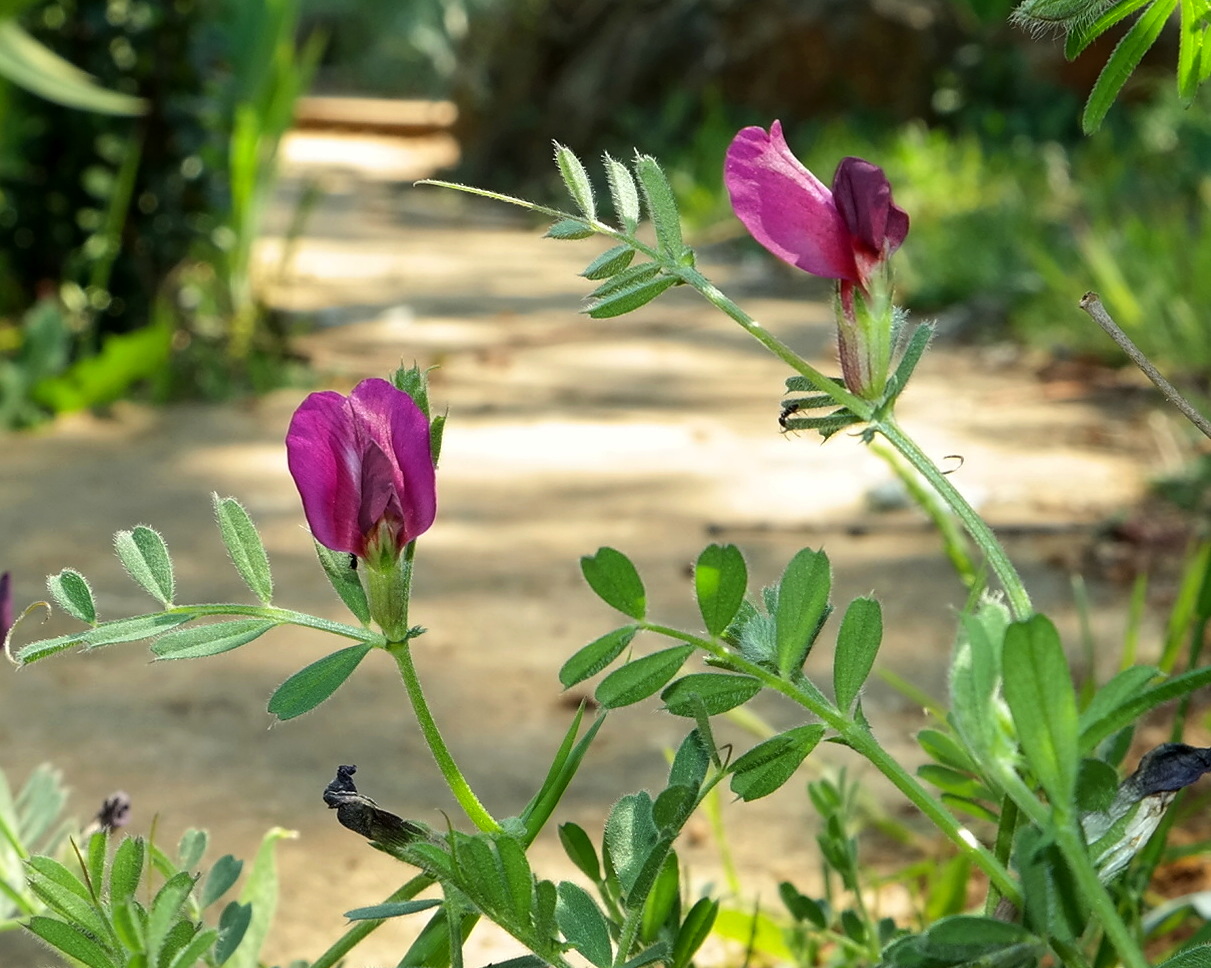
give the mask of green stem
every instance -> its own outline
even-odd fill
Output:
[[[696,646],[718,658],[726,660],[729,666],[758,678],[769,688],[779,692],[817,717],[835,731],[846,745],[865,758],[886,777],[964,854],[983,870],[999,891],[1017,905],[1021,903],[1020,889],[1004,864],[984,846],[935,798],[881,746],[867,728],[845,717],[812,686],[810,690],[789,683],[763,667],[742,658],[718,643],[673,628],[644,622],[643,628]]]
[[[892,447],[927,480],[960,520],[975,543],[985,555],[1004,588],[1015,618],[1024,620],[1034,612],[1023,583],[993,532],[940,470],[901,429],[890,414],[880,413],[872,402],[861,398],[826,377],[799,357],[796,353],[765,329],[695,269],[680,267],[675,272],[685,283],[694,287],[707,300],[735,321],[773,354],[842,406],[847,408],[883,436]]]
[[[1072,818],[1060,816],[1056,810],[1055,825],[1056,842],[1068,863],[1069,867],[1077,882],[1078,889],[1090,908],[1095,921],[1100,923],[1126,968],[1149,968],[1149,963],[1121,917],[1111,897],[1099,878],[1091,860],[1079,827]]]
[[[1023,620],[1033,615],[1033,608],[1023,582],[992,530],[941,471],[900,428],[892,415],[886,413],[871,421],[871,427],[883,436],[931,485],[962,522],[971,538],[982,551],[1005,591],[1012,612],[1016,620]]]
[[[736,322],[775,356],[796,372],[808,379],[817,389],[833,398],[840,406],[844,406],[864,421],[870,420],[875,414],[875,408],[872,403],[854,394],[810,365],[789,347],[763,327],[698,271],[692,268],[678,266],[667,269],[699,292],[705,299]]]
[[[1051,832],[1077,883],[1077,889],[1088,905],[1095,921],[1100,924],[1126,968],[1148,968],[1148,962],[1120,915],[1100,878],[1090,858],[1082,830],[1069,808],[1055,805],[1048,807],[1039,800],[1016,772],[1004,764],[995,774],[995,778],[1020,809],[1039,829]]]
[[[964,586],[970,591],[975,586],[980,576],[979,569],[970,552],[966,537],[955,516],[940,500],[937,492],[923,484],[921,476],[912,469],[892,449],[873,441],[870,445],[871,451],[884,460],[906,489],[916,505],[926,513],[941,537],[946,554]]]
[[[290,624],[319,630],[358,641],[376,645],[383,645],[383,637],[360,626],[352,626],[296,611],[274,607],[233,603],[210,604],[167,607],[161,614],[179,615],[188,614],[195,617],[229,615],[236,615],[261,618],[280,624]]]
[[[386,649],[395,659],[424,738],[450,790],[470,820],[483,832],[493,833],[501,831],[501,827],[476,796],[451,755],[431,714],[413,663],[408,642],[388,643]]]

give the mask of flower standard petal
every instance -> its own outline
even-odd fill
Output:
[[[724,179],[735,213],[758,242],[779,258],[816,276],[860,282],[849,232],[827,187],[800,163],[787,146],[779,121],[774,121],[768,133],[760,127],[745,127],[736,135],[726,153]]]
[[[286,438],[288,467],[299,491],[308,524],[315,539],[328,549],[361,555],[363,549],[362,532],[358,525],[361,500],[361,444],[354,417],[345,397],[333,390],[310,394],[293,414]]]
[[[435,473],[431,453],[429,420],[410,396],[383,379],[368,379],[359,384],[350,395],[350,405],[368,436],[388,457],[391,470],[391,485],[397,500],[396,511],[402,515],[399,542],[401,548],[427,530],[432,524],[436,514],[436,492]]]

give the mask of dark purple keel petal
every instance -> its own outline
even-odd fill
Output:
[[[396,469],[392,459],[374,440],[366,440],[361,466],[361,501],[358,518],[360,533],[367,537],[383,518],[389,516],[391,520],[391,533],[398,540],[403,526],[403,517],[396,481]],[[397,541],[398,546],[402,547],[403,542]]]
[[[907,214],[892,203],[892,188],[881,168],[860,158],[846,157],[839,163],[833,182],[833,197],[841,218],[851,236],[872,254],[883,260],[891,255],[902,243],[908,232],[909,222]]]
[[[779,258],[811,274],[826,278],[859,281],[849,233],[828,189],[794,157],[784,139],[780,123],[775,120],[768,133],[758,127],[747,127],[738,133],[727,150],[723,177],[736,215],[758,242]]]
[[[288,467],[299,491],[307,521],[313,535],[320,544],[332,550],[360,554],[363,549],[362,531],[358,525],[361,502],[361,456],[360,435],[347,399],[333,390],[309,395],[293,414],[286,438]]]

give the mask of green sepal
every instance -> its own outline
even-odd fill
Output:
[[[129,531],[119,531],[114,536],[114,546],[119,559],[130,576],[154,598],[166,607],[171,605],[174,596],[175,586],[172,563],[163,537],[153,529],[140,525]]]
[[[233,564],[245,583],[262,604],[268,605],[272,599],[273,585],[268,557],[261,538],[247,511],[240,502],[231,497],[220,498],[217,492],[212,492],[212,503],[222,539]]]
[[[902,394],[934,334],[934,326],[930,324],[919,324],[913,329],[894,372],[888,381],[884,396],[887,402],[893,401]]]
[[[396,388],[407,394],[421,411],[427,419],[431,418],[431,408],[428,392],[427,369],[423,369],[417,365],[397,368],[391,376],[391,382]]]

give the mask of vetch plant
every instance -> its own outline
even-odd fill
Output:
[[[583,706],[556,745],[550,768],[519,816],[497,818],[475,794],[444,742],[411,659],[424,630],[408,623],[417,545],[436,515],[436,472],[445,418],[433,417],[424,373],[416,368],[360,383],[351,394],[313,393],[294,413],[285,446],[321,566],[357,625],[278,607],[265,549],[247,512],[234,499],[214,497],[216,519],[230,557],[258,604],[177,605],[172,563],[162,537],[145,525],[117,534],[114,547],[129,575],[161,604],[158,612],[101,623],[88,582],[70,568],[48,579],[51,596],[86,629],[12,649],[12,629],[4,645],[17,664],[28,664],[77,646],[89,649],[146,639],[159,659],[200,658],[245,646],[281,624],[320,629],[352,642],[288,678],[269,700],[270,713],[287,720],[320,706],[373,651],[394,660],[424,739],[473,830],[453,819],[444,831],[395,815],[358,789],[347,763],[318,792],[340,823],[418,871],[377,905],[346,912],[354,925],[310,966],[333,968],[384,920],[429,912],[429,921],[398,965],[463,965],[463,941],[481,917],[498,924],[528,950],[510,968],[589,963],[597,968],[688,967],[721,918],[720,898],[688,888],[676,848],[688,820],[724,787],[747,803],[786,785],[823,741],[839,744],[880,771],[953,851],[929,917],[899,921],[874,914],[852,829],[852,785],[818,780],[808,794],[823,823],[817,840],[833,887],[820,899],[784,883],[778,893],[791,918],[786,952],[801,962],[941,968],[964,965],[1148,966],[1142,922],[1122,915],[1124,875],[1179,793],[1211,766],[1211,752],[1175,741],[1153,750],[1120,782],[1139,717],[1211,683],[1211,670],[1194,661],[1211,611],[1211,554],[1195,559],[1183,614],[1194,644],[1187,672],[1130,663],[1104,685],[1077,688],[1055,625],[1034,611],[1026,588],[992,531],[896,421],[894,410],[929,342],[930,327],[907,328],[893,301],[890,259],[907,237],[908,223],[879,167],[854,157],[841,162],[830,191],[792,157],[776,124],[741,131],[727,153],[725,178],[739,216],[769,250],[805,270],[834,279],[843,374],[830,377],[800,357],[706,279],[683,236],[673,193],[655,158],[603,159],[615,218],[600,216],[590,176],[574,153],[557,145],[555,158],[575,208],[564,212],[479,189],[429,182],[526,207],[553,218],[552,239],[603,236],[615,243],[583,272],[595,284],[586,313],[603,320],[637,309],[677,284],[696,290],[788,365],[793,408],[783,403],[784,426],[832,435],[847,426],[858,441],[887,448],[916,473],[960,522],[1001,587],[976,595],[958,620],[947,696],[918,740],[930,763],[915,772],[883,745],[863,710],[863,688],[878,660],[885,620],[874,596],[835,604],[826,551],[807,547],[792,556],[774,585],[752,589],[744,554],[734,545],[711,544],[694,562],[692,589],[702,622],[688,630],[660,622],[637,568],[621,550],[604,547],[580,560],[588,587],[620,615],[620,624],[575,652],[558,671],[565,688],[599,677],[593,695],[601,713],[586,727]],[[661,790],[624,792],[609,811],[598,839],[572,822],[559,826],[560,841],[583,880],[553,881],[532,868],[528,848],[552,817],[609,714],[658,694],[666,712],[687,722]],[[798,714],[797,723],[740,751],[716,742],[714,722],[766,692],[780,695]],[[87,940],[69,953],[94,968],[118,964],[114,947],[100,951],[115,918],[112,887],[66,910],[67,925]],[[164,924],[182,912],[194,882],[174,871]],[[1209,964],[1207,949],[1177,945],[1163,964],[1171,968]],[[831,651],[831,681],[818,682],[804,671],[810,653]],[[170,968],[185,968],[191,946],[174,949]],[[982,904],[967,908],[968,890],[982,892]],[[198,940],[201,962],[220,963]],[[416,897],[435,884],[441,899]]]

